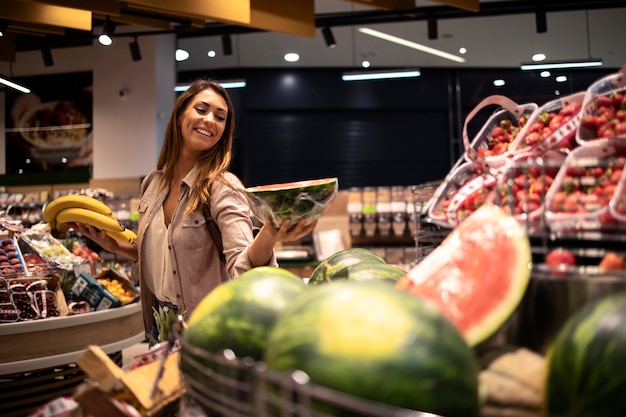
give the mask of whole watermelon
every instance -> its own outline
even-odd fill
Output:
[[[364,262],[386,263],[384,259],[374,252],[365,248],[360,248],[356,247],[343,250],[335,253],[319,263],[312,273],[307,285],[317,285],[330,282],[348,266]]]
[[[231,349],[239,357],[249,356],[257,360],[261,359],[265,348],[268,335],[276,320],[278,315],[294,297],[307,289],[303,281],[293,273],[283,268],[264,266],[248,270],[235,279],[222,284],[209,293],[198,305],[189,318],[187,327],[182,336],[184,344],[189,344],[210,352],[220,352],[224,349]]]
[[[624,366],[626,365],[626,292],[608,296],[585,306],[570,317],[558,333],[547,353],[547,368],[544,398],[545,415],[549,417],[600,416],[626,416],[626,374]]]
[[[448,417],[469,417],[478,415],[478,368],[475,356],[456,327],[435,308],[416,297],[397,290],[391,285],[376,281],[337,281],[311,289],[297,297],[280,316],[269,337],[265,359],[269,368],[282,373],[301,370],[308,374],[312,383],[376,402],[409,409],[433,413]]]
[[[390,282],[395,282],[408,273],[404,270],[395,266],[386,263],[374,262],[361,262],[356,264],[350,265],[340,270],[333,276],[333,280],[352,280],[357,281],[380,280]]]

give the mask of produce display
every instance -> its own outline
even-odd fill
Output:
[[[23,262],[16,242],[10,238],[5,238],[0,241],[0,269],[2,276],[11,278],[12,277],[25,277],[25,272]]]
[[[626,378],[620,364],[626,363],[626,293],[607,296],[587,305],[569,318],[556,337],[547,355],[544,407],[546,417],[567,416],[607,415],[614,416],[626,415]]]
[[[263,222],[270,218],[274,227],[279,228],[285,219],[290,219],[292,225],[305,218],[307,225],[320,217],[325,209],[333,202],[338,190],[338,178],[326,178],[322,179],[309,180],[245,188],[245,195],[248,200],[254,214]]]
[[[476,346],[496,333],[513,313],[523,296],[530,278],[532,257],[530,245],[525,229],[514,219],[497,206],[486,203],[453,230],[442,243],[395,284],[396,288],[428,300],[436,304],[452,322],[458,326],[470,346]]]
[[[74,194],[70,194],[58,197],[50,202],[44,209],[44,218],[49,225],[52,231],[64,236],[68,229],[66,223],[83,223],[91,225],[106,232],[112,238],[125,243],[133,243],[136,238],[136,234],[131,230],[122,225],[115,217],[112,211],[107,205],[96,198],[84,195]]]
[[[400,407],[428,412],[447,417],[469,417],[478,415],[478,367],[473,353],[456,327],[431,305],[418,298],[397,290],[385,283],[374,281],[341,281],[313,288],[296,298],[280,316],[269,337],[264,360],[269,368],[282,372],[301,370],[307,374],[312,382],[363,398]],[[325,405],[323,411],[333,410],[330,405]]]
[[[21,278],[10,279],[0,278],[0,323],[5,323],[34,320],[60,316],[62,312],[62,308],[55,292],[50,290],[46,280]]]

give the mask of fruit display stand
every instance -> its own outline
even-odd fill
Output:
[[[63,395],[70,395],[76,387],[85,380],[86,376],[74,362],[89,345],[98,345],[117,363],[121,364],[122,358],[121,351],[125,348],[141,342],[145,337],[140,303],[133,303],[122,307],[42,320],[24,321],[0,324],[0,398],[3,416],[22,416],[47,401]]]

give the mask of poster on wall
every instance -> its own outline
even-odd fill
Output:
[[[92,152],[93,148],[92,125],[93,82],[91,72],[53,75],[19,78],[18,82],[31,90],[30,94],[8,91],[5,96],[6,146],[6,176],[10,178],[20,178],[19,184],[29,183],[29,177],[33,183],[52,182],[82,182],[90,177],[93,161]]]

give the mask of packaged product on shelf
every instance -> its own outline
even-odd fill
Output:
[[[67,315],[68,311],[64,295],[58,287],[56,280],[21,278],[16,278],[12,279],[5,279],[2,284],[1,297],[1,301],[12,305],[15,309],[17,313],[17,319],[13,321],[23,321],[43,319],[54,317],[58,317]]]
[[[0,275],[5,278],[20,278],[26,275],[21,253],[19,247],[14,238],[6,237],[0,241]]]
[[[19,239],[20,245],[24,244],[24,252],[33,251],[40,255],[44,260],[54,267],[67,271],[73,271],[76,264],[87,262],[80,257],[75,255],[68,249],[57,239],[47,232],[27,230],[19,235]]]
[[[137,301],[139,297],[139,290],[126,280],[110,270],[105,270],[95,277],[85,272],[78,274],[75,278],[72,284],[71,291],[77,298],[85,300],[96,310],[100,310],[117,307]]]

